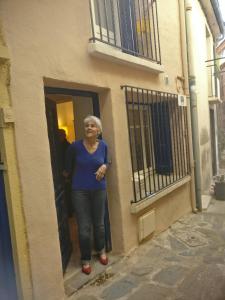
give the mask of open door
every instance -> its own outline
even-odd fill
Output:
[[[10,233],[8,216],[7,209],[5,194],[4,181],[3,177],[2,164],[0,164],[0,222],[0,298],[6,300],[17,300],[17,294],[15,276],[13,259]]]
[[[46,98],[45,100],[46,108],[46,115],[48,128],[48,132],[49,142],[51,154],[51,162],[53,178],[55,195],[55,202],[57,214],[58,226],[59,238],[61,251],[62,263],[63,270],[64,272],[69,261],[72,250],[72,246],[71,242],[68,221],[68,212],[66,204],[64,187],[64,183],[62,173],[62,163],[61,159],[59,142],[58,133],[58,125],[56,104],[55,102]]]

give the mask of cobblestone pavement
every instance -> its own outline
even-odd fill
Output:
[[[184,217],[171,226],[168,230],[156,237],[138,247],[130,256],[124,258],[105,269],[105,272],[93,279],[85,286],[72,295],[68,300],[95,300],[99,299],[110,300],[139,300],[225,300],[225,201],[220,201],[212,200],[210,205],[207,211],[196,214],[190,214]]]

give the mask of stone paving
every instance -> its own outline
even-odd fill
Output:
[[[141,245],[129,256],[123,258],[106,268],[103,273],[92,279],[82,288],[73,294],[68,300],[126,300],[124,299],[134,300],[225,300],[225,201],[220,201],[212,200],[208,210],[201,213],[193,214],[184,217],[171,226],[168,230]]]

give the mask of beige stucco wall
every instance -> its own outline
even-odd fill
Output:
[[[208,85],[208,71],[207,64],[204,62],[208,59],[207,54],[206,27],[206,25],[210,34],[209,40],[211,53],[211,59],[213,56],[213,40],[206,19],[200,6],[199,1],[193,1],[193,42],[195,57],[196,86],[197,90],[197,100],[199,132],[199,142],[200,146],[201,166],[202,190],[202,194],[209,193],[209,189],[211,181],[212,173],[211,149],[210,132],[209,106],[208,99],[209,92],[210,88]]]
[[[5,123],[3,119],[3,114],[0,115],[0,153],[1,161],[5,167],[3,172],[7,207],[9,221],[13,258],[16,280],[18,299],[32,299],[32,282],[30,269],[29,250],[27,242],[26,219],[25,221],[23,207],[19,172],[17,162],[15,139],[14,122],[9,122]],[[10,94],[10,61],[8,55],[8,50],[2,34],[2,29],[0,23],[0,102],[0,106],[1,114],[3,109],[10,109],[13,116]]]
[[[108,173],[108,190],[111,224],[113,251],[123,253],[128,251],[138,245],[137,226],[137,216],[130,214],[130,200],[132,199],[131,164],[129,157],[129,145],[124,93],[119,86],[127,84],[152,89],[177,93],[176,76],[182,76],[178,1],[171,0],[166,10],[164,0],[158,0],[158,13],[162,62],[166,73],[158,75],[105,61],[99,58],[90,57],[87,51],[88,40],[91,36],[90,15],[88,0],[79,1],[67,0],[66,4],[59,0],[52,1],[24,0],[19,1],[7,0],[2,0],[0,4],[0,16],[3,21],[3,28],[8,45],[12,63],[11,72],[11,96],[16,118],[15,131],[18,159],[21,178],[24,210],[27,222],[27,227],[34,294],[35,299],[42,299],[55,300],[63,298],[63,284],[54,197],[46,119],[43,84],[54,86],[87,89],[98,92],[100,97],[100,108],[103,125],[103,135],[109,145],[112,164]],[[156,225],[157,231],[163,230],[182,215],[191,210],[189,183],[149,208],[156,207]],[[169,77],[169,85],[165,84],[164,75]]]
[[[76,139],[82,139],[84,132],[83,119],[88,115],[93,114],[93,110],[92,99],[89,97],[74,97],[74,101],[73,99],[74,105],[74,125],[75,129]]]

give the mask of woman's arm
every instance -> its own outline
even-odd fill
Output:
[[[106,173],[106,171],[108,167],[108,148],[106,143],[104,142],[105,147],[104,151],[105,149],[104,154],[104,164],[101,165],[95,174],[96,174],[96,180],[100,181],[101,180],[103,179]]]

